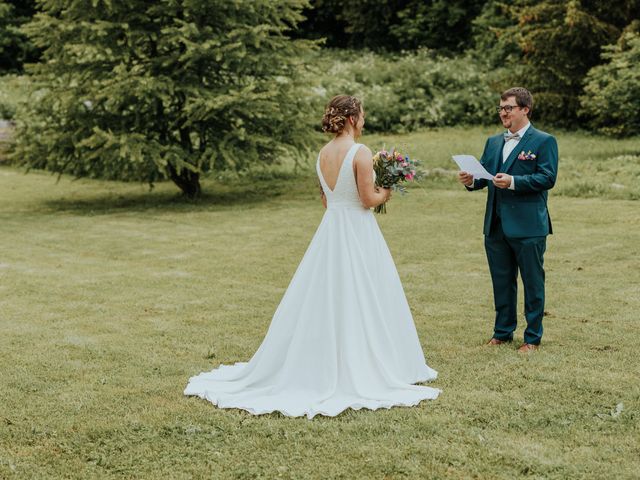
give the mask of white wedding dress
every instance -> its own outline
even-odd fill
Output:
[[[249,362],[222,366],[191,378],[183,394],[203,398],[222,408],[239,408],[256,415],[278,411],[287,416],[335,416],[347,409],[373,409],[415,405],[426,399],[436,399],[440,389],[412,384],[436,379],[437,373],[427,365],[396,268],[372,211],[363,207],[359,199],[352,164],[359,144],[355,144],[348,152],[340,169],[334,191],[328,187],[317,164],[317,172],[327,199],[327,210],[275,313],[263,342]]]

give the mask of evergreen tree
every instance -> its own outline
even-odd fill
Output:
[[[89,177],[153,182],[168,177],[190,198],[200,195],[200,174],[216,169],[242,169],[256,162],[272,163],[307,146],[309,141],[303,113],[306,99],[300,96],[296,78],[300,54],[313,46],[308,41],[293,41],[286,35],[302,18],[300,13],[307,0],[240,0],[232,2],[225,0],[40,0],[41,11],[25,29],[35,44],[44,49],[44,61],[30,69],[35,87],[31,103],[19,112],[14,159],[32,168]]]
[[[24,62],[32,62],[37,60],[39,52],[20,29],[21,25],[29,21],[35,12],[35,0],[0,0],[0,74],[13,73],[22,73]]]
[[[492,0],[485,7],[483,13],[475,20],[476,50],[495,68],[507,67],[501,73],[502,86],[522,85],[530,89],[536,98],[535,115],[552,122],[569,125],[576,120],[579,107],[579,96],[585,76],[590,68],[600,63],[600,50],[603,45],[614,43],[619,37],[624,27],[632,21],[640,10],[640,0],[618,0],[604,4],[598,1],[578,0],[515,0],[508,3],[497,0]]]
[[[424,47],[448,53],[462,52],[468,47],[471,39],[471,22],[488,0],[362,0],[355,2],[344,2],[340,0],[311,0],[311,7],[304,12],[307,20],[302,23],[298,35],[314,39],[324,37],[328,47],[347,47],[389,51],[412,50]]]
[[[349,46],[349,36],[346,32],[347,24],[341,17],[343,0],[310,0],[310,4],[303,12],[305,20],[300,23],[297,30],[294,35],[300,38],[306,38],[316,40],[323,40],[325,46],[332,48],[343,48]]]
[[[480,12],[487,0],[432,0],[428,1],[411,1],[397,13],[398,23],[391,31],[401,49],[412,49],[424,47],[446,53],[457,53],[465,51],[470,47],[472,35],[472,21]]]
[[[396,50],[400,48],[393,30],[399,24],[398,12],[406,7],[408,0],[361,0],[357,2],[344,2],[341,10],[338,14],[338,18],[346,24],[346,32],[349,36],[349,45],[356,48],[367,48],[375,50]]]

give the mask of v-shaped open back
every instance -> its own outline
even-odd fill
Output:
[[[318,174],[322,182],[324,183],[323,188],[326,186],[329,191],[333,192],[335,191],[341,176],[342,170],[346,163],[349,156],[357,145],[360,145],[354,143],[347,151],[340,165],[336,179],[334,187],[332,188],[329,186],[321,169],[320,164],[320,153],[318,156]]]
[[[327,209],[273,317],[263,342],[249,361],[219,367],[191,378],[184,393],[201,397],[222,408],[239,408],[256,415],[278,411],[287,416],[334,416],[347,409],[374,409],[416,405],[423,400],[437,398],[440,389],[413,384],[435,379],[438,373],[426,364],[421,345],[396,267],[372,211],[364,207],[359,199],[353,167],[353,158],[358,149],[357,143],[349,150],[340,168],[334,189],[329,189],[317,164],[319,178],[327,197]]]
[[[358,149],[362,145],[356,143],[349,148],[340,166],[334,187],[331,189],[327,183],[320,167],[320,154],[318,157],[316,167],[319,180],[327,198],[328,207],[343,206],[356,206],[362,208],[358,193],[357,186],[353,169],[353,160]],[[344,173],[349,169],[351,173]]]

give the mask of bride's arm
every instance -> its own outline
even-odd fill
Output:
[[[319,180],[318,178],[318,185],[320,193],[321,200],[323,205],[326,210],[327,207],[327,201],[326,196]]]
[[[387,189],[376,187],[373,178],[373,168],[372,153],[370,149],[363,145],[358,150],[354,159],[356,180],[359,196],[362,203],[366,208],[371,208],[379,205],[387,201],[390,196],[391,190]]]

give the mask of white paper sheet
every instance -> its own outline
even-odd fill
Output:
[[[461,170],[473,175],[474,179],[484,179],[491,180],[494,178],[479,162],[474,156],[470,155],[453,155],[452,157]]]

